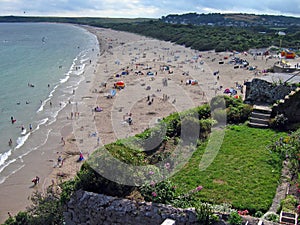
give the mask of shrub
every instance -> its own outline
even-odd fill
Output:
[[[129,186],[117,183],[106,178],[92,168],[89,164],[85,162],[82,166],[80,171],[77,173],[76,182],[76,190],[81,189],[92,192],[104,194],[112,196],[124,197],[128,195],[134,190],[134,186]],[[105,162],[102,159],[101,162]],[[120,168],[116,168],[117,171]],[[109,165],[107,167],[109,170]],[[126,178],[125,176],[124,179]]]
[[[228,221],[230,225],[241,225],[242,223],[242,219],[240,215],[239,216],[238,212],[235,211],[230,213]]]
[[[254,215],[254,217],[260,218],[264,215],[261,211],[257,211]]]
[[[298,203],[296,198],[292,195],[287,195],[287,197],[281,201],[280,207],[281,205],[281,210],[285,212],[295,212],[297,204]]]
[[[278,215],[275,213],[271,213],[267,215],[266,215],[265,219],[269,221],[276,222],[280,221],[279,220],[279,215]]]
[[[33,203],[27,210],[26,212],[20,212],[14,217],[12,217],[5,221],[4,225],[37,225],[42,224],[46,225],[59,224],[63,224],[63,208],[64,206],[60,203],[59,198],[56,194],[52,192],[48,189],[46,194],[41,194],[43,193],[36,192],[32,195],[31,199]]]
[[[141,187],[140,188],[141,193],[145,200],[148,201],[153,202],[166,204],[170,204],[175,198],[175,192],[176,188],[174,184],[169,180],[165,180],[158,183],[152,182],[149,183],[151,184],[144,185]]]
[[[6,220],[3,225],[29,225],[30,223],[30,217],[28,213],[26,212],[19,212],[15,217],[11,217]]]
[[[272,128],[281,129],[285,129],[285,128],[288,123],[288,118],[284,116],[286,115],[283,114],[278,114],[278,116],[277,114],[273,120],[271,120],[270,125]]]
[[[60,200],[62,204],[63,204],[67,203],[70,199],[71,194],[75,191],[75,187],[76,183],[75,180],[68,180],[70,181],[66,181],[60,185],[62,190],[60,197]]]
[[[219,217],[213,213],[212,206],[206,203],[201,203],[197,205],[195,209],[197,214],[198,222],[200,222],[201,225],[208,225],[213,224],[213,223],[218,221],[219,219]]]

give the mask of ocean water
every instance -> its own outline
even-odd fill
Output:
[[[0,23],[0,78],[1,82],[0,95],[0,184],[4,183],[9,176],[19,170],[24,166],[21,159],[32,151],[37,150],[46,142],[51,130],[51,125],[57,122],[57,117],[59,113],[68,103],[72,96],[73,92],[84,79],[84,75],[85,66],[90,63],[90,58],[98,52],[98,43],[96,37],[82,28],[76,26],[65,24],[39,23]],[[26,134],[21,134],[21,129],[22,125],[26,130]],[[16,120],[13,124],[11,120],[12,116]],[[12,146],[8,145],[11,138]],[[33,129],[30,132],[30,123]]]

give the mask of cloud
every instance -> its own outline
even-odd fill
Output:
[[[292,15],[300,17],[300,0],[288,0],[284,1],[280,0],[249,1],[233,0],[209,0],[152,0],[84,0],[14,0],[0,0],[1,15],[6,15],[10,14],[17,15],[22,14],[24,10],[29,15],[38,15],[45,16],[49,15],[62,16],[86,16],[109,17],[143,17],[158,18],[171,14],[180,14],[190,12],[204,13],[211,12],[239,12],[243,13]]]

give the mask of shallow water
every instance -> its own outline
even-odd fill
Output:
[[[0,66],[1,70],[0,77],[1,81],[0,98],[0,110],[1,114],[0,121],[0,184],[5,182],[6,178],[23,167],[22,158],[31,152],[38,150],[47,142],[50,132],[57,128],[57,117],[62,110],[72,101],[73,92],[84,79],[83,75],[85,69],[85,65],[89,63],[91,56],[96,54],[98,46],[96,37],[85,30],[76,26],[65,24],[35,23],[5,23],[0,25]],[[25,135],[21,135],[21,126],[25,127],[27,131]],[[13,143],[10,147],[8,143],[11,137]],[[13,123],[11,121],[11,116],[17,121]],[[28,128],[32,124],[32,131]]]

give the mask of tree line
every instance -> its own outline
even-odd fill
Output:
[[[168,41],[194,49],[201,51],[214,50],[217,52],[224,51],[246,51],[252,48],[266,48],[272,46],[280,46],[284,48],[289,48],[298,51],[300,44],[300,27],[297,26],[285,28],[275,28],[264,26],[243,27],[229,26],[212,26],[206,25],[198,26],[190,24],[174,24],[166,23],[160,19],[151,19],[143,18],[135,19],[111,18],[71,17],[73,18],[63,17],[22,17],[7,16],[3,17],[0,17],[0,22],[56,22],[78,24],[95,26],[130,32],[154,38],[161,40]],[[284,31],[287,35],[278,35],[278,31]]]

